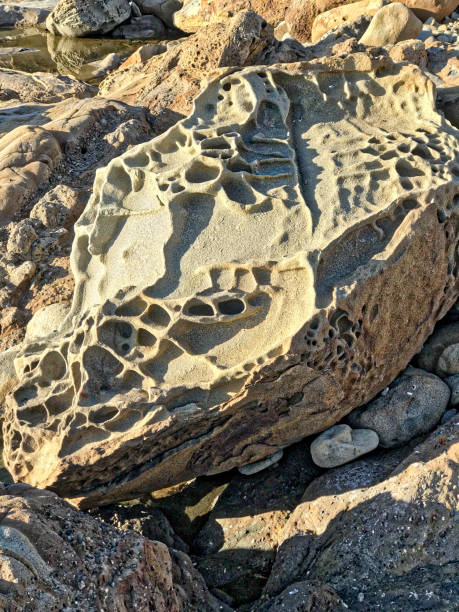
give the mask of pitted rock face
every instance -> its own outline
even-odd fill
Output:
[[[131,497],[203,474],[215,473],[260,460],[284,446],[330,426],[355,407],[370,399],[396,376],[423,343],[436,321],[457,298],[455,250],[458,197],[457,132],[434,110],[433,85],[413,66],[380,65],[378,70],[344,70],[346,59],[330,68],[301,65],[229,72],[215,81],[196,99],[193,113],[164,134],[127,152],[97,173],[92,199],[77,225],[71,263],[77,284],[72,310],[59,335],[28,346],[16,362],[20,383],[8,399],[4,429],[6,462],[14,477],[39,486],[47,486],[85,506]]]

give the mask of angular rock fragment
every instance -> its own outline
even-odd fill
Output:
[[[371,429],[378,433],[381,446],[388,448],[401,445],[413,438],[432,429],[439,421],[447,407],[450,397],[450,391],[447,384],[436,376],[425,371],[409,367],[390,387],[387,392],[380,395],[366,406],[357,409],[347,416],[349,423],[354,427],[362,427]]]
[[[214,474],[263,459],[284,446],[332,426],[358,405],[364,404],[392,381],[421,347],[437,321],[457,299],[455,223],[458,213],[457,131],[434,110],[433,85],[416,67],[372,60],[358,55],[334,60],[331,67],[304,65],[231,71],[212,82],[196,100],[193,113],[164,134],[123,154],[97,173],[92,197],[77,225],[71,260],[76,286],[72,311],[54,343],[27,345],[16,363],[20,384],[8,398],[4,426],[5,460],[15,479],[50,487],[84,507],[132,497],[204,474]]]
[[[284,595],[285,609],[290,610],[287,595],[301,584],[310,589],[319,581],[334,589],[345,603],[348,610],[365,612],[371,610],[454,610],[457,606],[456,576],[458,527],[455,518],[459,509],[457,495],[458,423],[450,420],[407,454],[407,447],[378,453],[327,472],[309,485],[279,538],[277,556],[265,590],[266,603],[264,607],[254,606],[253,611],[283,609],[274,605],[280,592]]]
[[[345,464],[354,459],[375,449],[378,445],[379,441],[378,434],[370,429],[353,429],[345,424],[339,424],[325,431],[313,441],[310,448],[312,457],[315,464],[324,468],[331,468]]]
[[[191,112],[194,99],[206,85],[206,79],[214,77],[225,67],[242,67],[256,63],[261,53],[273,40],[273,31],[260,16],[252,12],[244,12],[238,14],[226,24],[215,23],[204,28],[195,34],[181,41],[170,41],[165,52],[155,57],[150,57],[139,65],[124,65],[117,71],[109,75],[100,85],[100,93],[105,96],[117,98],[129,103],[148,107],[155,118],[154,130],[158,133],[164,131]]]

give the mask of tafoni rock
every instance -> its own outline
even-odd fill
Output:
[[[197,97],[192,114],[152,141],[136,146],[97,172],[91,199],[76,226],[71,265],[76,282],[72,308],[58,335],[25,346],[15,363],[20,384],[7,398],[4,425],[4,460],[14,479],[50,488],[84,508],[133,497],[205,474],[213,474],[258,461],[287,445],[328,428],[384,389],[418,352],[437,321],[457,299],[455,226],[459,208],[458,132],[435,109],[433,83],[416,67],[356,54],[321,65],[300,64],[228,70]]]

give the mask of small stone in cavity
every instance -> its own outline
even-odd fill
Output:
[[[353,430],[349,425],[344,424],[340,424],[330,428],[321,434],[312,442],[310,450],[313,461],[319,466],[325,468],[332,468],[349,462],[358,457],[375,449],[379,443],[379,438],[377,433],[369,429],[357,429]]]
[[[244,475],[250,476],[263,470],[278,462],[283,456],[283,450],[281,449],[275,453],[257,462],[252,463],[247,465],[238,467],[239,472]]]

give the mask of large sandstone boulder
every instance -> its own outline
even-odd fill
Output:
[[[97,173],[92,197],[77,225],[71,261],[76,285],[72,310],[58,337],[26,346],[15,362],[20,383],[7,400],[4,426],[5,462],[15,479],[51,488],[85,506],[131,497],[203,474],[213,474],[262,459],[285,446],[333,425],[354,408],[370,400],[403,369],[457,298],[455,224],[458,213],[457,131],[435,110],[433,85],[417,67],[376,60],[358,54],[326,64],[228,70],[196,99],[193,113],[164,134],[123,154]]]
[[[154,610],[160,612],[176,612],[195,609],[216,610],[229,610],[209,593],[202,578],[193,567],[190,559],[183,553],[171,550],[163,543],[149,540],[132,531],[120,531],[86,514],[79,512],[52,493],[23,485],[0,485],[0,609],[11,611],[48,612],[52,610]]]
[[[129,18],[131,14],[131,7],[128,0],[90,0],[60,0],[46,20],[46,27],[52,34],[70,37],[81,37],[94,34],[103,34],[111,31],[118,25]]]
[[[275,26],[284,19],[285,13],[289,5],[289,0],[190,0],[184,4],[183,8],[175,13],[173,17],[174,25],[179,29],[185,32],[195,32],[204,26],[216,23],[228,23],[236,13],[243,11],[253,11],[257,13],[273,26]]]
[[[278,552],[265,591],[266,603],[253,605],[253,612],[276,612],[283,609],[299,611],[306,609],[296,605],[295,592],[312,588],[321,583],[334,590],[346,604],[345,608],[357,612],[407,610],[452,610],[457,608],[456,578],[458,527],[455,519],[458,509],[457,491],[458,433],[457,419],[453,419],[436,431],[400,462],[395,451],[383,453],[327,472],[311,483],[278,539]]]

